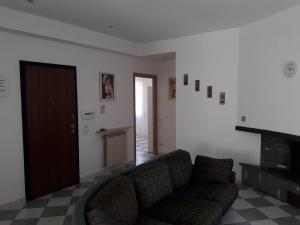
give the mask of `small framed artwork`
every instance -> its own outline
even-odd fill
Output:
[[[212,86],[207,86],[207,98],[212,98]]]
[[[100,101],[105,102],[110,102],[115,101],[115,78],[114,74],[110,73],[102,73],[102,71],[99,75],[100,91]]]
[[[169,78],[169,99],[171,100],[175,100],[176,98],[176,78]]]
[[[225,105],[225,92],[220,92],[220,105]]]
[[[184,86],[187,86],[188,84],[188,74],[184,74],[184,79],[183,80]]]
[[[200,91],[200,80],[195,80],[195,91],[198,92]]]

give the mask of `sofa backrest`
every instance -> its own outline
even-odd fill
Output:
[[[103,219],[106,215],[106,220],[110,220],[110,223],[106,224],[111,224],[113,220],[123,225],[129,225],[134,224],[137,218],[138,212],[138,205],[136,197],[135,189],[134,184],[132,180],[125,176],[118,176],[114,178],[97,193],[89,202],[87,206],[87,211],[88,219],[91,224],[96,224]]]
[[[145,164],[136,169],[127,175],[134,181],[136,193],[139,205],[139,209],[142,211],[146,211],[152,207],[156,203],[166,197],[170,196],[172,193],[172,186],[169,171],[166,163],[158,161],[153,161],[153,162]]]
[[[172,186],[174,191],[178,190],[183,189],[190,183],[192,174],[193,166],[190,154],[189,152],[182,150],[177,150],[161,157],[159,160],[165,162],[167,165],[169,170]]]
[[[163,173],[166,178],[166,189],[164,196],[169,196],[174,186],[175,190],[188,182],[186,177],[185,179],[181,178],[182,182],[178,181],[175,177],[176,173],[178,176],[178,174],[172,165],[176,162],[175,158],[185,157],[187,162],[191,162],[189,153],[185,151],[181,150],[177,150],[160,157],[156,160],[148,162],[139,166],[134,167],[122,172],[121,174],[127,176],[142,168],[150,168],[152,163],[155,168],[155,162],[160,162],[164,164],[164,171],[168,171],[168,173]],[[87,206],[91,199],[111,181],[117,175],[112,175],[100,181],[88,190],[80,199],[76,205],[73,215],[72,224],[75,225],[87,225],[86,220]],[[182,172],[178,172],[186,175],[184,176],[189,178],[189,172],[184,173]],[[184,166],[189,167],[188,163]],[[158,198],[156,197],[156,201],[153,203],[154,205]],[[190,171],[187,168],[186,171]],[[158,199],[163,198],[162,196]],[[184,175],[179,175],[180,177]]]

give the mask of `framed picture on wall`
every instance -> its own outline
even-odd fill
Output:
[[[212,91],[213,87],[211,86],[207,86],[207,98],[212,98]]]
[[[115,101],[115,78],[114,74],[110,73],[104,73],[100,72],[99,77],[100,95],[100,101],[105,102],[110,102]]]
[[[184,74],[183,80],[184,86],[187,86],[188,84],[188,74]]]
[[[220,105],[225,105],[225,92],[220,92]]]
[[[169,99],[171,100],[175,100],[176,98],[176,78],[169,78]]]
[[[200,91],[200,80],[195,80],[195,91],[198,92]]]

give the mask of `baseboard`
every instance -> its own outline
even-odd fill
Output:
[[[81,177],[80,180],[82,181],[86,180],[90,180],[97,176],[99,176],[108,171],[120,168],[124,166],[129,165],[135,163],[134,161],[127,161],[119,165],[112,167],[108,168],[106,167],[102,167],[99,171],[89,175]]]
[[[25,198],[22,198],[11,202],[5,203],[7,204],[0,205],[0,210],[6,210],[10,209],[17,208],[25,204],[26,202]]]
[[[101,175],[107,171],[117,169],[122,167],[128,165],[135,163],[134,161],[128,161],[120,165],[113,167],[109,168],[103,167],[98,172],[85,176],[81,177],[80,179],[81,181],[90,180],[97,176]],[[0,205],[0,210],[5,210],[15,208],[17,208],[25,204],[26,202],[25,196],[24,198],[23,198]]]
[[[100,170],[94,173],[81,177],[80,176],[80,181],[90,180],[91,179],[99,175],[105,171],[105,167],[102,167]]]

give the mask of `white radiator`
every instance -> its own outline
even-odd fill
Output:
[[[117,132],[110,134],[104,136],[104,163],[106,167],[110,167],[119,165],[127,161],[127,135],[126,131],[119,131],[121,132]]]

